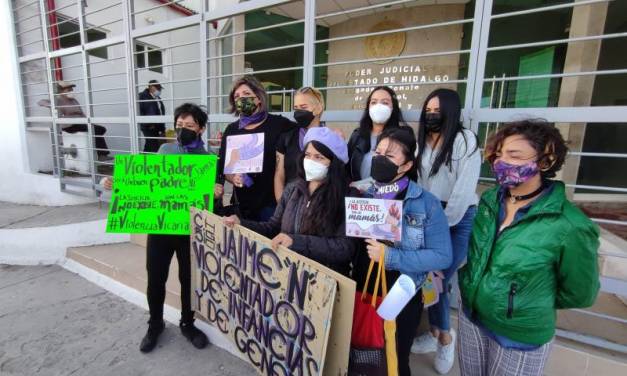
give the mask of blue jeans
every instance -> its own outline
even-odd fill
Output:
[[[443,287],[445,291],[440,294],[438,303],[428,308],[428,316],[430,325],[443,331],[450,331],[450,313],[449,295],[451,287],[450,283],[457,270],[467,257],[469,241],[472,229],[473,221],[476,214],[476,206],[470,206],[467,210],[463,217],[457,224],[450,228],[451,239],[453,251],[453,263],[449,268],[443,271],[444,276]]]

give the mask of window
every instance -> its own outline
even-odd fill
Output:
[[[163,59],[162,50],[160,50],[156,47],[143,44],[139,43],[135,43],[135,48],[136,64],[137,68],[148,68],[148,70],[160,73],[163,73]]]
[[[81,45],[79,26],[75,20],[70,20],[70,18],[62,16],[57,13],[58,31],[60,37],[59,42],[61,48],[67,48]],[[91,29],[86,30],[87,42],[93,42],[99,40],[106,39],[107,35],[106,31],[93,28],[89,28],[92,26],[86,25],[86,27]],[[88,50],[88,54],[104,59],[108,58],[107,48],[105,47]]]

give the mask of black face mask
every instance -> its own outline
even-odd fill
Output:
[[[398,174],[399,167],[393,162],[386,157],[382,155],[377,155],[372,158],[371,169],[371,176],[376,182],[381,183],[391,183]]]
[[[429,132],[440,132],[442,125],[442,117],[441,113],[426,113],[425,116],[425,123],[426,131]]]
[[[315,115],[310,111],[299,109],[298,109],[294,111],[294,118],[298,125],[302,128],[309,126],[315,117]]]
[[[177,140],[180,145],[185,146],[190,144],[196,140],[197,140],[198,136],[198,134],[194,131],[187,128],[178,128],[176,129],[177,135]]]

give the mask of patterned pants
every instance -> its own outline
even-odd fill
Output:
[[[461,376],[541,376],[551,349],[552,341],[534,350],[525,351],[503,348],[494,340],[483,333],[480,328],[471,322],[460,308],[459,313],[459,330],[458,353]]]

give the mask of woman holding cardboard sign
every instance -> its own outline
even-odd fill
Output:
[[[237,116],[238,120],[228,125],[223,133],[220,147],[218,165],[218,182],[223,184],[225,180],[233,184],[234,188],[231,202],[236,212],[244,218],[254,220],[266,220],[271,217],[277,204],[274,194],[274,179],[276,160],[275,152],[277,143],[282,133],[293,129],[294,125],[291,121],[281,116],[268,113],[268,98],[265,90],[261,83],[253,76],[244,76],[234,82],[233,87],[229,95],[230,111]]]
[[[365,282],[370,261],[384,260],[385,275],[388,285],[393,285],[401,274],[410,277],[418,290],[429,271],[445,269],[451,264],[452,251],[448,224],[439,200],[414,182],[416,178],[415,158],[416,140],[412,129],[408,127],[400,127],[385,130],[379,137],[372,162],[371,175],[376,182],[362,193],[364,197],[402,201],[401,240],[386,244],[373,239],[366,240],[357,252],[353,263],[354,267],[353,278],[358,284],[358,290],[372,292],[374,288],[372,279]],[[396,350],[400,375],[410,375],[409,356],[414,334],[418,326],[423,305],[420,290],[418,291],[396,318]]]
[[[165,326],[163,319],[163,309],[166,293],[166,283],[172,258],[175,253],[179,267],[179,280],[181,284],[181,312],[180,329],[182,334],[199,350],[207,346],[208,340],[205,334],[194,326],[194,312],[191,307],[191,278],[190,239],[189,235],[166,235],[148,234],[146,250],[147,286],[147,297],[150,315],[148,331],[142,340],[140,346],[140,351],[149,352],[154,349]],[[205,111],[198,106],[190,103],[186,103],[176,108],[174,115],[175,128],[178,142],[162,144],[158,150],[158,154],[207,154],[201,135],[205,129],[207,118]],[[113,178],[104,178],[101,183],[105,189],[109,190],[113,189]],[[214,192],[215,197],[221,197],[223,187],[216,185]]]
[[[239,223],[248,228],[271,239],[274,246],[283,245],[298,253],[322,264],[344,275],[348,275],[354,251],[354,241],[345,236],[344,200],[348,189],[345,172],[345,165],[348,160],[346,145],[340,136],[326,127],[317,127],[309,130],[304,138],[305,151],[300,157],[298,166],[299,176],[296,180],[286,186],[274,214],[268,221],[259,222],[241,219],[234,215],[223,219],[227,227]]]

